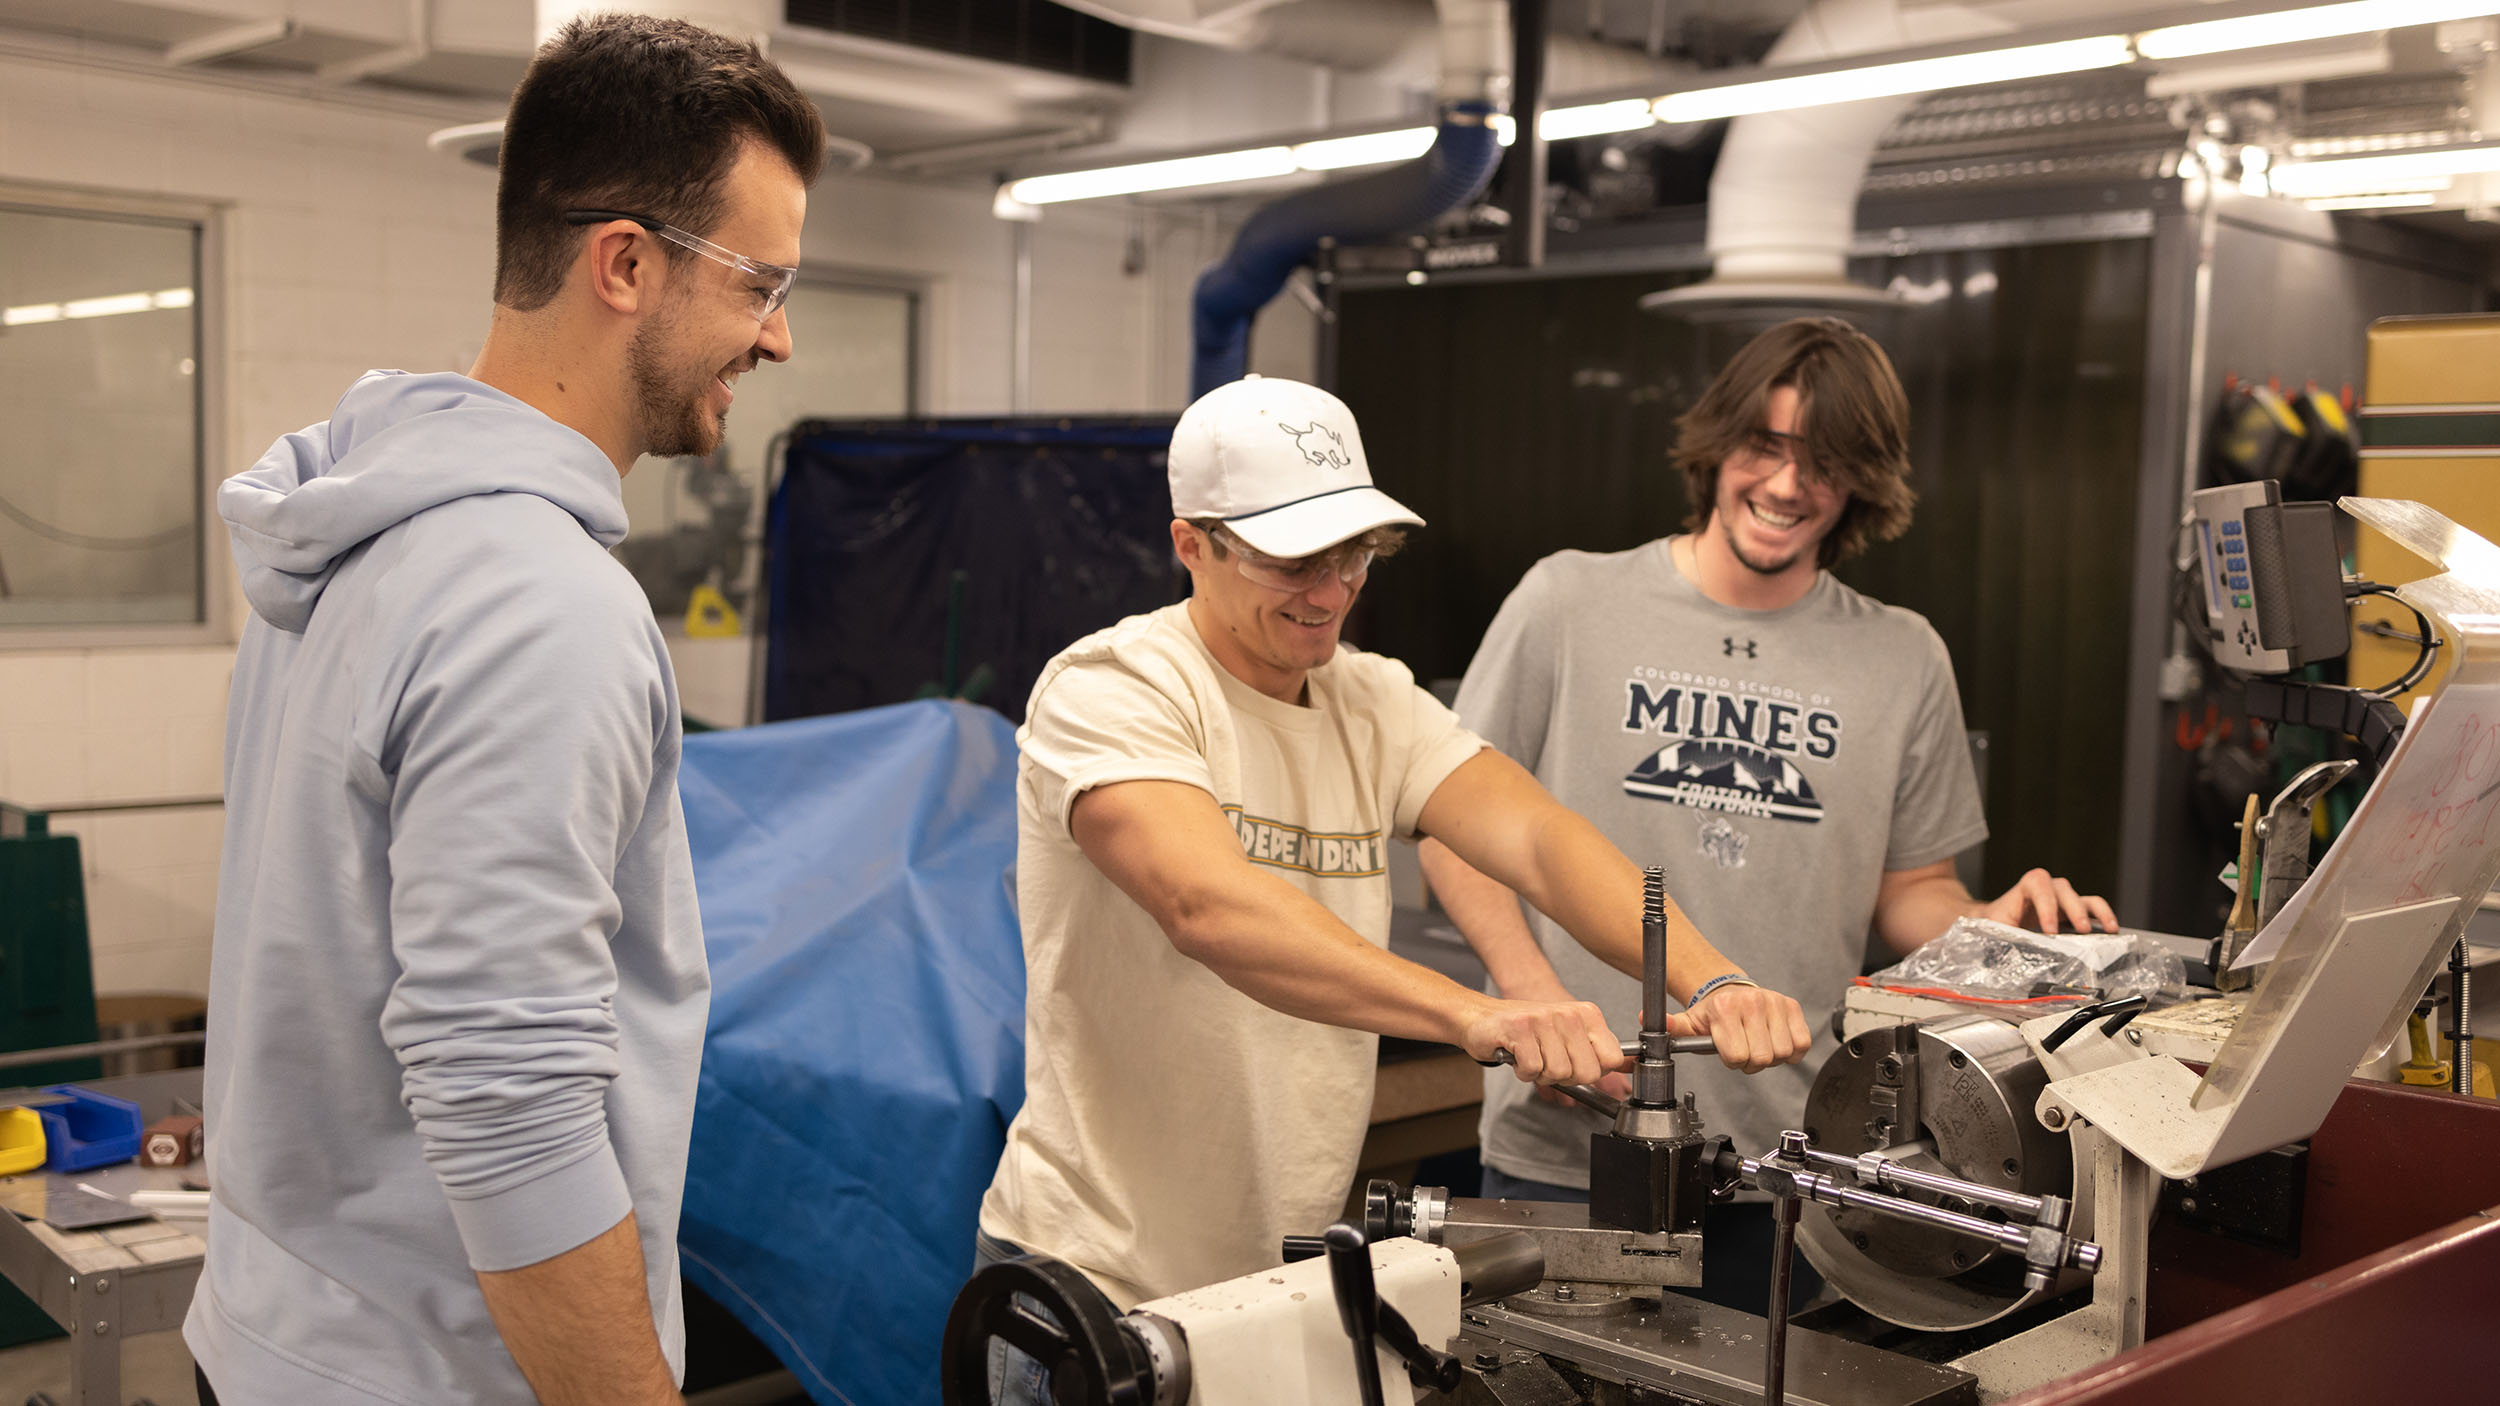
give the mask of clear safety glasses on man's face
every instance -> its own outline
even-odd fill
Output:
[[[726,267],[742,277],[744,289],[753,302],[752,310],[760,325],[787,302],[799,270],[747,257],[652,217],[626,212],[603,210],[572,210],[565,212],[566,223],[578,226],[625,220]]]
[[[1332,574],[1350,588],[1361,586],[1376,555],[1373,550],[1349,543],[1308,557],[1288,560],[1266,556],[1249,548],[1238,536],[1219,527],[1216,536],[1231,555],[1241,575],[1259,585],[1296,594],[1316,588]]]

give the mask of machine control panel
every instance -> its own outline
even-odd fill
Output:
[[[2286,650],[2264,648],[2259,631],[2244,514],[2248,508],[2271,506],[2279,502],[2279,486],[2269,479],[2202,490],[2194,495],[2193,533],[2210,648],[2215,660],[2227,667],[2257,673],[2283,673],[2294,667]]]
[[[2277,481],[2261,480],[2196,491],[2190,523],[2210,652],[2225,667],[2253,674],[2283,674],[2316,660],[2341,656],[2349,642],[2331,504],[2282,501]]]

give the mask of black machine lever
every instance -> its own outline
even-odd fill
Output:
[[[1323,1239],[1341,1322],[1351,1341],[1355,1357],[1355,1368],[1362,1406],[1385,1406],[1375,1344],[1380,1322],[1380,1307],[1365,1238],[1358,1228],[1342,1222],[1328,1228]]]
[[[2139,995],[2100,1002],[2084,1006],[2074,1011],[2041,1042],[2045,1049],[2054,1051],[2094,1021],[2107,1017],[2102,1029],[2104,1036],[2113,1036],[2149,1006],[2147,996]]]
[[[1355,1350],[1358,1386],[1364,1406],[1380,1406],[1384,1399],[1379,1374],[1377,1348],[1384,1345],[1400,1357],[1415,1388],[1447,1392],[1456,1389],[1464,1373],[1458,1358],[1425,1345],[1402,1314],[1378,1295],[1364,1231],[1343,1221],[1326,1230],[1323,1241],[1342,1322]]]

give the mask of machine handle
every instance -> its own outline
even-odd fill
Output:
[[[2054,1051],[2089,1024],[2104,1017],[2110,1017],[2109,1023],[2104,1026],[2104,1035],[2112,1035],[2149,1006],[2148,997],[2140,995],[2090,1004],[2075,1010],[2040,1043],[2045,1050]]]
[[[1679,1055],[1707,1055],[1716,1053],[1715,1038],[1708,1035],[1672,1036],[1668,1042],[1669,1053]],[[1493,1060],[1476,1060],[1483,1067],[1507,1067],[1516,1064],[1513,1054],[1508,1048],[1497,1048]],[[1639,1041],[1625,1041],[1618,1046],[1625,1057],[1637,1059],[1643,1051]]]
[[[1341,1322],[1353,1345],[1358,1386],[1363,1406],[1385,1406],[1375,1340],[1380,1327],[1380,1306],[1364,1232],[1345,1222],[1330,1226],[1322,1236]]]

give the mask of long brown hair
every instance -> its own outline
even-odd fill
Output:
[[[1818,564],[1828,568],[1876,541],[1897,539],[1910,525],[1915,495],[1908,482],[1906,394],[1888,357],[1869,336],[1836,317],[1788,320],[1755,337],[1732,358],[1680,421],[1674,460],[1684,473],[1689,505],[1686,526],[1697,533],[1706,526],[1714,509],[1721,467],[1764,429],[1770,394],[1781,385],[1798,393],[1802,467],[1847,494],[1839,521],[1819,545]]]

